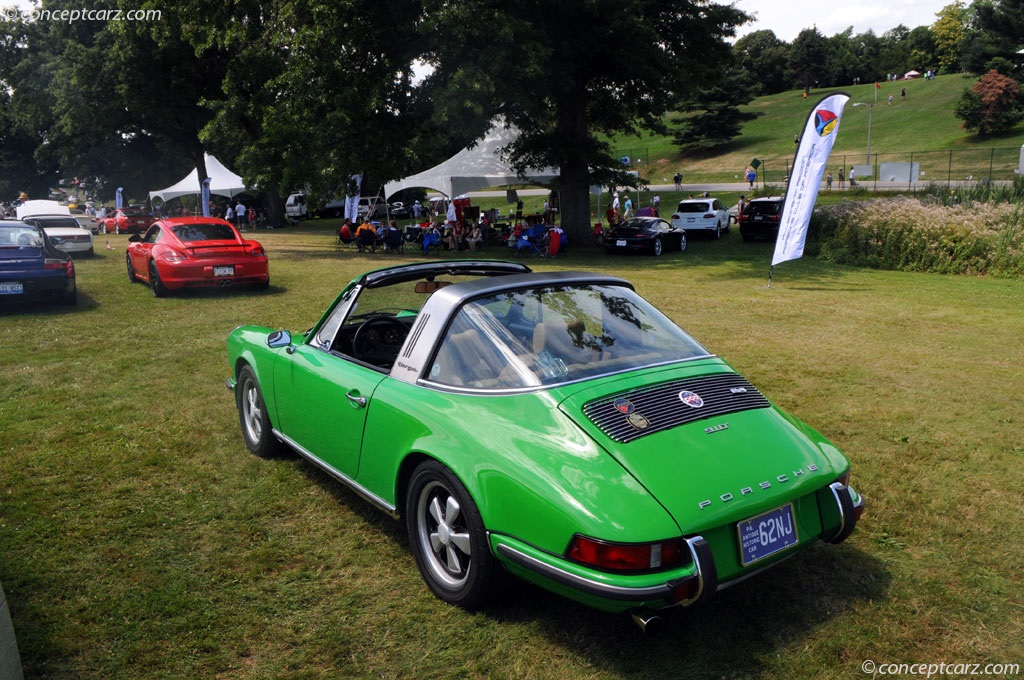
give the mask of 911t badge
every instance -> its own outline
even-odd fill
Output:
[[[683,390],[678,395],[679,398],[683,403],[692,408],[699,408],[703,406],[703,399],[697,394],[691,391]]]

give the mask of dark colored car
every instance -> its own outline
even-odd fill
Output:
[[[750,241],[757,237],[773,239],[777,238],[784,201],[782,197],[752,198],[738,216],[739,227],[741,235],[744,241]]]
[[[73,305],[77,303],[76,273],[73,261],[67,253],[56,248],[40,227],[20,221],[0,221],[0,302],[56,301],[62,304]]]
[[[629,253],[646,253],[658,256],[667,251],[685,251],[687,246],[685,230],[674,227],[666,219],[651,217],[637,217],[622,221],[607,233],[604,240],[606,251],[610,253],[624,252]]]

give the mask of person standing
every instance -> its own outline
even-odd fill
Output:
[[[234,211],[232,207],[229,202],[225,211],[224,219],[229,222],[234,222]]]
[[[845,187],[845,168],[841,167],[838,173],[839,190],[843,190]]]
[[[826,176],[826,189],[827,191],[831,191],[833,180],[833,176],[831,172],[828,172]]]
[[[852,165],[849,174],[849,178],[850,188],[852,189],[856,186],[855,177],[855,169]]]
[[[632,217],[633,205],[631,198],[627,195],[624,205],[624,218],[628,219]]]
[[[244,229],[247,222],[246,206],[239,200],[236,205],[234,211],[238,229]]]
[[[754,189],[754,183],[756,179],[756,172],[752,167],[748,166],[745,173],[746,179],[748,181],[749,189]]]
[[[680,172],[676,172],[673,179],[674,179],[675,189],[677,191],[681,191],[682,175]]]

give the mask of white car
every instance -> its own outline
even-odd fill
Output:
[[[681,200],[670,220],[673,227],[684,230],[688,233],[702,231],[712,233],[717,240],[723,232],[728,233],[730,229],[730,217],[728,209],[716,198],[712,197]]]
[[[87,229],[83,229],[67,207],[54,201],[44,200],[34,200],[25,202],[17,208],[17,217],[24,222],[35,225],[43,229],[55,247],[69,253],[79,253],[94,254],[93,234]]]

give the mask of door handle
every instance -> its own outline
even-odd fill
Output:
[[[345,394],[347,398],[356,408],[364,408],[367,403],[367,398],[359,396],[355,396],[350,392]]]

